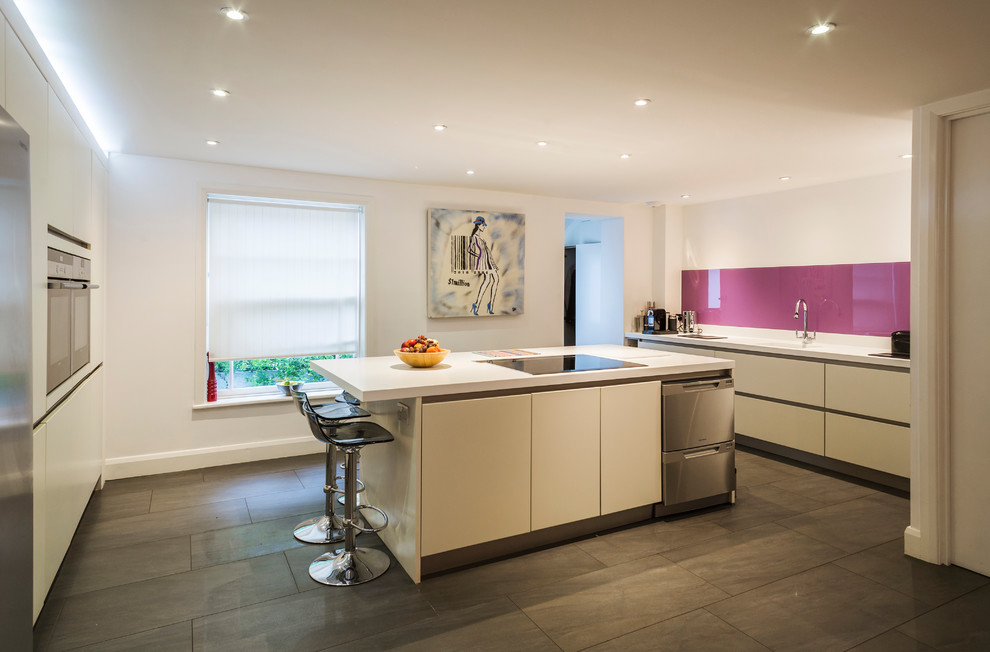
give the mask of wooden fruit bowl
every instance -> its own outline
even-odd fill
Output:
[[[403,352],[400,350],[394,350],[395,355],[403,362],[410,366],[424,368],[434,366],[444,360],[444,359],[450,351],[449,349],[441,349],[437,352],[429,353],[423,352],[419,353]]]

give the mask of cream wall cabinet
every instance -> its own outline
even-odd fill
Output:
[[[821,410],[811,409],[744,396],[737,395],[735,399],[735,429],[737,434],[743,435],[819,455],[825,455],[824,414]]]
[[[75,182],[73,169],[75,144],[75,128],[68,113],[53,91],[49,88],[48,109],[48,122],[49,144],[48,165],[49,197],[47,221],[52,226],[68,234],[74,234],[74,218],[73,195],[75,188]]]
[[[797,360],[734,352],[720,352],[718,357],[734,360],[736,364],[734,373],[736,391],[819,407],[824,406],[824,364],[820,362]]]
[[[531,529],[535,530],[598,516],[601,512],[601,466],[600,423],[602,419],[601,390],[597,388],[578,389],[546,392],[532,395],[532,500]]]
[[[905,423],[910,423],[910,374],[906,373],[859,367],[826,364],[825,406],[830,409]]]
[[[46,457],[47,425],[42,423],[35,430],[33,434],[33,508],[34,512],[33,525],[33,619],[36,621],[43,607],[51,581],[46,579],[45,557],[44,552],[46,548],[46,490],[47,482],[45,461]]]
[[[422,410],[422,531],[421,555],[429,555],[528,532],[530,528],[531,395],[511,396],[424,404]]]
[[[44,455],[34,460],[35,490],[43,495],[42,511],[34,516],[43,520],[43,551],[35,545],[35,554],[43,558],[42,595],[46,594],[65,555],[79,522],[102,472],[102,430],[103,386],[102,369],[95,372],[74,391],[45,421]],[[39,485],[38,478],[43,478],[44,485]]]
[[[623,385],[601,387],[601,513],[606,514],[660,502],[662,498],[661,457],[661,382],[656,381]]]

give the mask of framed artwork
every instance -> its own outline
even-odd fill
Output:
[[[524,214],[437,208],[430,208],[428,215],[428,318],[475,317],[523,314],[524,294],[525,220]]]

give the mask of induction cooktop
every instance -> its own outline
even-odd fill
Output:
[[[642,364],[584,354],[574,354],[576,355],[548,356],[486,360],[484,362],[516,370],[535,375],[539,375],[580,371],[588,371],[647,366]]]

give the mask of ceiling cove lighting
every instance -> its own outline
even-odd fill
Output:
[[[808,28],[808,32],[813,35],[822,35],[828,33],[832,31],[836,28],[836,24],[831,22],[827,23],[820,23]]]
[[[438,123],[433,126],[433,129],[436,131],[441,132],[447,129],[447,125]]]
[[[214,96],[221,97],[226,97],[230,95],[230,92],[224,89],[215,88],[210,91]]]
[[[211,139],[205,141],[207,145],[212,146],[216,146],[220,144],[220,141]]]
[[[242,21],[247,19],[247,14],[235,8],[225,7],[220,10],[220,14],[231,20],[238,21]]]
[[[648,105],[651,101],[650,99],[646,98],[643,98],[635,100],[634,105],[640,107]]]

